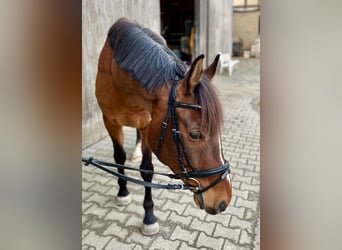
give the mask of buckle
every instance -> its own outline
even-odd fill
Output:
[[[187,179],[184,182],[191,187],[189,188],[192,192],[196,192],[200,190],[201,187],[199,181],[196,179],[191,177]],[[189,183],[189,181],[192,182],[196,183],[195,184],[194,186],[193,183]]]

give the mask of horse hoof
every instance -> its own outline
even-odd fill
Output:
[[[117,196],[116,198],[116,202],[118,206],[124,206],[128,205],[131,201],[131,195],[129,194],[126,196]]]
[[[155,224],[151,224],[149,225],[143,224],[142,228],[141,229],[142,233],[147,236],[149,236],[157,234],[159,231],[159,226],[158,222],[153,223]]]

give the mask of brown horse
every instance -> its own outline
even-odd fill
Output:
[[[123,18],[117,21],[110,29],[105,43],[100,55],[96,83],[96,96],[103,115],[104,123],[113,142],[115,163],[124,164],[126,159],[126,154],[123,147],[124,136],[122,126],[128,126],[137,128],[141,136],[143,158],[140,169],[153,170],[152,159],[152,152],[156,154],[160,161],[170,167],[173,172],[178,174],[185,183],[193,186],[194,198],[196,204],[210,214],[216,214],[225,210],[231,200],[232,190],[229,175],[229,165],[224,159],[222,149],[220,132],[223,122],[223,117],[220,103],[212,85],[211,80],[215,74],[219,55],[209,67],[203,70],[203,61],[204,55],[197,57],[189,69],[167,47],[164,39],[149,29]],[[154,214],[151,187],[145,187],[144,207],[145,213],[142,230],[143,234],[155,234],[159,229],[157,219]],[[129,204],[130,199],[129,193],[126,187],[126,181],[119,179],[118,204],[123,205]],[[141,173],[142,177],[146,182],[151,182],[153,174],[147,173]],[[119,170],[122,174],[125,170]]]

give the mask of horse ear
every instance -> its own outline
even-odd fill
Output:
[[[202,77],[203,71],[203,63],[204,55],[202,54],[196,58],[192,64],[190,69],[186,77],[186,82],[187,86],[186,89],[186,93],[191,94],[195,88],[199,83]]]
[[[212,64],[204,70],[204,73],[210,78],[208,79],[212,79],[214,76],[215,75],[217,66],[220,58],[220,54],[218,54],[215,58]]]

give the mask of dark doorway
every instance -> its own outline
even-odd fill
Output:
[[[193,28],[194,24],[194,0],[160,0],[161,16],[161,32],[163,36],[166,40],[168,45],[175,53],[178,56],[184,61],[190,63],[194,48],[194,32]]]

